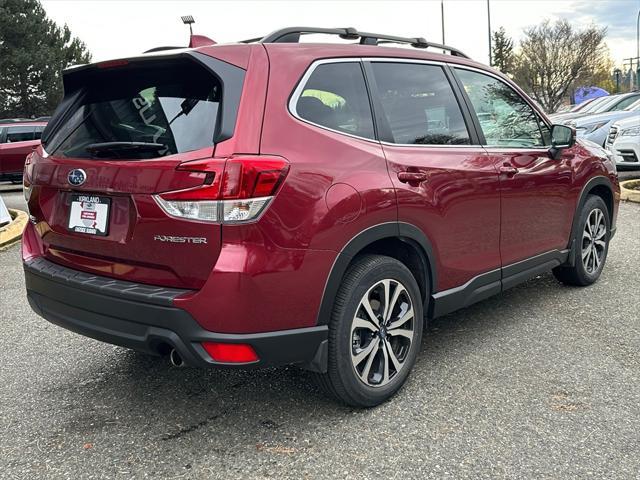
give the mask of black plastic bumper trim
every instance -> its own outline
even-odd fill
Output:
[[[323,326],[250,334],[229,334],[212,332],[202,328],[185,310],[172,306],[170,300],[184,291],[167,291],[161,287],[163,293],[155,292],[148,295],[141,294],[146,290],[156,288],[124,281],[125,285],[113,284],[109,278],[86,274],[54,264],[42,258],[25,262],[24,267],[28,301],[34,311],[50,322],[77,333],[105,342],[157,355],[167,353],[167,348],[175,348],[187,365],[201,367],[231,367],[251,368],[295,364],[314,371],[326,371],[326,342],[329,328]],[[244,343],[252,345],[260,360],[249,364],[226,364],[214,362],[200,344],[205,341],[232,343]]]
[[[173,306],[173,299],[183,294],[191,292],[190,290],[149,285],[114,279],[108,277],[90,274],[59,265],[50,261],[43,257],[37,257],[27,260],[24,264],[25,272],[50,280],[71,286],[75,289],[98,293],[141,302],[167,306]]]

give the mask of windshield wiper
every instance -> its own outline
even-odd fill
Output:
[[[158,152],[165,149],[166,145],[164,144],[148,142],[121,142],[114,142],[94,143],[86,146],[85,150],[95,156],[100,156],[98,155],[108,153],[115,154],[135,151],[136,152]]]
[[[177,118],[183,115],[188,115],[199,102],[199,99],[186,98],[181,104],[181,110],[173,118],[169,123],[170,126]]]

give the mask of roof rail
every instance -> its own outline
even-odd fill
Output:
[[[312,34],[321,34],[336,35],[343,39],[350,40],[358,40],[361,45],[377,45],[385,43],[391,43],[408,44],[415,48],[420,48],[425,49],[431,47],[448,51],[451,55],[466,58],[470,58],[459,50],[453,47],[436,43],[429,42],[423,38],[419,37],[412,38],[365,32],[360,32],[354,28],[327,28],[305,27],[287,27],[273,32],[261,38],[256,38],[242,41],[241,43],[252,43],[256,42],[265,43],[299,43],[301,35]]]

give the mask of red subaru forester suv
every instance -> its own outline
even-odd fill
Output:
[[[563,284],[588,285],[596,281],[603,268],[618,212],[619,190],[615,166],[599,146],[578,140],[570,127],[551,125],[544,114],[509,78],[469,59],[457,49],[415,38],[402,38],[343,29],[286,28],[259,39],[219,46],[198,36],[197,48],[156,50],[141,56],[76,67],[64,73],[65,96],[44,132],[41,147],[27,159],[23,185],[31,216],[22,245],[28,299],[33,309],[46,320],[89,337],[158,355],[169,355],[173,365],[253,367],[294,364],[316,372],[322,387],[345,403],[371,407],[386,400],[402,387],[417,357],[425,321],[491,296],[550,269]],[[347,44],[298,42],[306,34],[339,35]],[[415,48],[388,48],[395,43]],[[428,47],[450,53],[429,53]]]

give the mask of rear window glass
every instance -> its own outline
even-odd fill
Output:
[[[102,72],[84,87],[79,101],[66,115],[66,121],[53,132],[47,143],[48,152],[59,156],[85,158],[154,158],[194,150],[212,145],[221,101],[221,86],[218,79],[197,65],[182,64],[171,68],[126,69]]]

